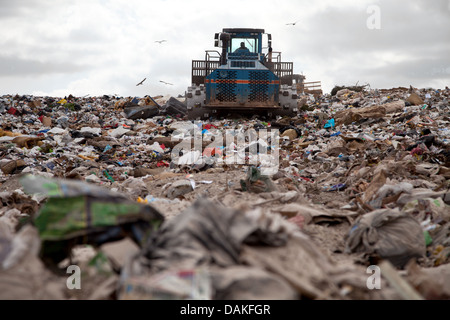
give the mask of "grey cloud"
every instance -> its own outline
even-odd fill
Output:
[[[16,16],[21,15],[24,11],[34,9],[39,7],[37,1],[29,0],[17,0],[13,1],[9,0],[1,0],[0,3],[0,18],[5,17],[12,17]]]
[[[50,62],[43,62],[35,60],[27,59],[23,59],[16,57],[4,56],[0,56],[0,77],[10,76],[27,75],[40,75],[44,74],[65,73],[70,73],[81,72],[87,68],[84,66],[68,62],[64,63]]]
[[[366,6],[351,6],[336,2],[322,8],[317,2],[308,2],[309,11],[298,10],[307,2],[287,1],[279,4],[276,10],[252,17],[245,16],[245,11],[251,13],[257,2],[243,3],[241,12],[236,12],[231,9],[218,10],[215,19],[209,19],[210,13],[206,10],[194,10],[192,5],[168,12],[170,24],[167,16],[144,13],[134,1],[129,4],[113,3],[107,6],[102,0],[92,7],[74,3],[70,10],[64,10],[63,4],[49,0],[44,2],[32,1],[1,1],[0,24],[2,16],[21,17],[8,20],[11,29],[19,23],[32,33],[35,23],[39,27],[39,21],[33,12],[43,12],[46,23],[43,28],[49,28],[53,11],[67,14],[66,32],[41,32],[42,28],[27,37],[11,38],[1,45],[5,50],[0,56],[0,76],[6,84],[8,76],[45,75],[41,79],[64,76],[77,78],[79,70],[106,77],[99,89],[110,86],[115,88],[131,86],[133,90],[143,90],[134,86],[135,77],[148,76],[146,85],[152,90],[183,91],[190,84],[191,60],[204,58],[206,50],[213,49],[213,34],[227,27],[262,28],[273,35],[274,50],[282,52],[283,61],[294,61],[294,72],[304,72],[308,80],[322,80],[338,84],[353,83],[357,81],[373,83],[378,87],[391,86],[411,81],[417,81],[426,84],[441,79],[441,83],[449,80],[450,34],[450,9],[448,0],[433,0],[399,1],[374,0],[367,4],[379,5],[381,12],[381,30],[369,30],[366,24],[369,14]],[[98,18],[71,25],[71,21],[77,22],[77,16],[94,8],[103,8],[107,11]],[[295,27],[284,25],[291,20],[301,20]],[[159,39],[168,39],[167,43],[160,45],[153,43]],[[163,86],[158,80],[164,80],[177,85]]]
[[[367,68],[364,70],[369,74],[374,74],[374,73],[388,77],[402,77],[406,79],[423,80],[444,79],[450,77],[450,57],[444,60],[440,59],[416,59],[405,61],[375,69]]]
[[[341,7],[329,7],[307,18],[298,30],[293,28],[286,31],[280,42],[289,44],[282,49],[284,53],[294,53],[294,66],[307,61],[310,73],[320,69],[319,74],[331,76],[336,84],[347,84],[358,81],[376,83],[378,87],[397,86],[397,83],[417,83],[425,84],[435,80],[449,80],[450,56],[450,12],[447,0],[427,1],[385,1],[373,2],[379,5],[381,12],[381,30],[368,30],[366,23],[370,14],[363,8]],[[395,57],[405,57],[401,62]],[[389,57],[393,57],[392,62],[388,61]]]
[[[366,11],[349,8],[341,8],[331,7],[306,21],[307,31],[298,36],[298,41],[306,45],[306,50],[323,57],[331,55],[347,55],[355,51],[387,50],[391,51],[424,49],[440,43],[444,48],[450,40],[450,21],[449,17],[450,11],[440,10],[447,1],[435,1],[442,6],[430,7],[422,1],[421,5],[422,11],[416,9],[412,6],[405,3],[401,5],[397,2],[388,3],[384,1],[380,4],[381,14],[381,30],[371,30],[367,28],[366,22],[369,15]]]
[[[71,31],[68,37],[69,38],[64,40],[69,43],[99,43],[106,42],[108,39],[104,36],[103,36],[93,28],[80,28]]]

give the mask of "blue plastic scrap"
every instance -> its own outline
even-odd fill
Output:
[[[330,135],[331,137],[338,136],[342,133],[339,131]]]
[[[112,148],[109,144],[104,148],[103,153],[108,151],[109,150],[113,149]]]
[[[334,128],[335,126],[335,120],[333,119],[329,119],[331,120],[328,120],[324,127],[325,129],[330,128]]]
[[[334,191],[339,191],[343,190],[347,187],[346,184],[338,184],[331,187],[329,187],[328,186],[327,191],[331,192]]]

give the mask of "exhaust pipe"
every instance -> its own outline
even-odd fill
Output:
[[[268,61],[271,62],[272,62],[272,51],[273,51],[272,47],[269,47],[268,57]]]
[[[229,42],[231,38],[230,34],[228,33],[221,33],[220,38],[220,39],[222,42],[222,53],[220,61],[220,64],[223,65],[227,64],[227,50]]]

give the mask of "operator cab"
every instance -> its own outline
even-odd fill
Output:
[[[217,33],[215,35],[215,46],[224,48],[223,49],[222,55],[226,54],[226,58],[222,61],[231,60],[258,60],[264,63],[266,55],[262,53],[263,47],[263,35],[265,35],[264,29],[254,29],[232,28],[224,28],[221,34]],[[269,49],[271,46],[271,38],[270,34],[267,34]],[[241,48],[243,44],[247,50]]]

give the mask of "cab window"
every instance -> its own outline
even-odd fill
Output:
[[[231,51],[229,52],[234,52],[241,47],[241,43],[244,42],[246,48],[252,53],[256,53],[257,51],[257,39],[247,38],[233,38],[231,41]]]

